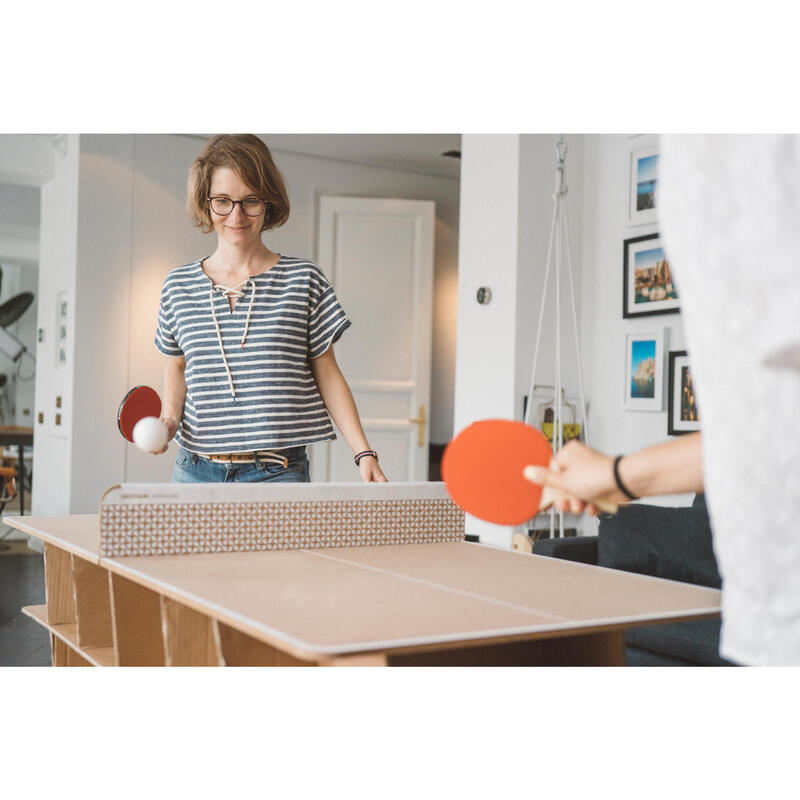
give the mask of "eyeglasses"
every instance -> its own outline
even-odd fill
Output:
[[[250,217],[256,217],[261,215],[266,205],[266,201],[260,198],[246,198],[243,200],[235,201],[227,197],[215,196],[210,196],[208,199],[214,212],[221,216],[225,216],[231,213],[235,205],[240,204],[244,214]]]

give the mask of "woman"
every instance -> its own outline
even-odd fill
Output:
[[[265,144],[254,135],[213,136],[191,167],[188,185],[188,210],[193,221],[204,233],[217,232],[217,247],[212,255],[170,271],[163,285],[155,344],[167,357],[164,378],[162,421],[181,446],[173,475],[175,482],[271,481],[276,482],[308,482],[306,444],[335,439],[330,416],[354,452],[354,459],[364,482],[386,481],[375,451],[371,450],[363,431],[353,397],[335,359],[333,345],[350,324],[323,272],[312,262],[275,253],[262,243],[261,233],[283,225],[289,217],[289,202],[284,182]]]

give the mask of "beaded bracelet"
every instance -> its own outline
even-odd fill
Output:
[[[379,460],[377,452],[373,450],[365,450],[355,455],[354,459],[356,466],[359,466],[360,461],[363,457],[370,456],[375,457],[376,461]]]

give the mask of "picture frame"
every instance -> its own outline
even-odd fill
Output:
[[[630,151],[629,168],[629,182],[628,225],[640,225],[653,223],[657,222],[656,199],[658,160],[659,158],[657,144],[650,144],[646,146],[635,147]]]
[[[680,435],[700,430],[700,420],[692,384],[689,360],[687,350],[669,352],[668,387],[668,435]]]
[[[664,355],[666,351],[668,330],[663,328],[657,330],[639,333],[630,333],[626,335],[625,366],[625,383],[624,404],[625,410],[659,412],[663,410],[664,380]]]
[[[656,233],[625,239],[623,245],[623,318],[628,318],[680,312],[680,303],[676,287],[673,281],[669,262],[665,255],[659,234]]]

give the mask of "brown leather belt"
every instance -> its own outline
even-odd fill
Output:
[[[285,468],[288,467],[288,459],[276,452],[272,451],[254,451],[252,452],[216,454],[208,455],[203,457],[215,463],[224,463],[228,464],[245,463],[266,462],[280,465]]]

